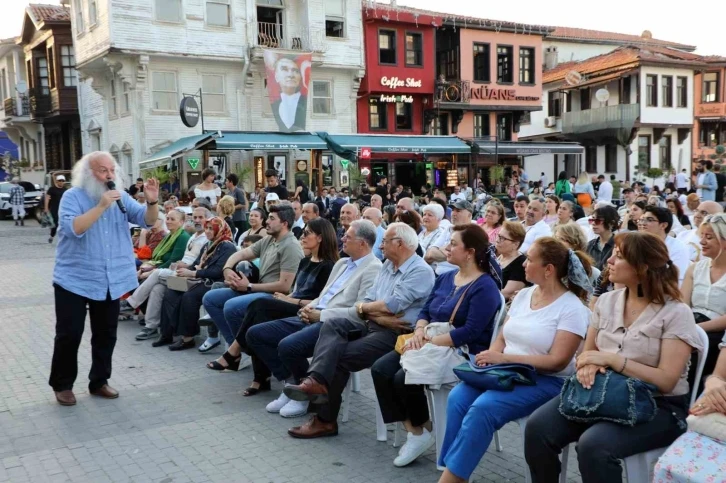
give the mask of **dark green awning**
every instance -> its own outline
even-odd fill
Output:
[[[223,132],[221,137],[216,140],[213,149],[222,150],[253,150],[255,149],[266,150],[270,149],[275,150],[279,149],[284,150],[290,149],[307,150],[314,149],[323,150],[328,148],[327,144],[318,136],[309,132],[291,133],[251,132]]]
[[[139,168],[142,170],[155,168],[168,163],[172,160],[180,157],[188,152],[200,149],[207,145],[222,134],[218,131],[209,133],[202,134],[181,138],[156,153],[146,160],[139,162]]]
[[[402,135],[349,134],[326,134],[329,140],[343,148],[354,152],[362,148],[370,148],[372,153],[399,153],[422,154],[471,154],[471,147],[455,136]],[[321,132],[321,137],[325,136]]]

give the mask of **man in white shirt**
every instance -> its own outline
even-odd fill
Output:
[[[600,183],[598,191],[597,196],[598,201],[606,201],[611,204],[613,197],[613,187],[609,180],[608,180],[602,174],[598,176],[598,180]]]
[[[513,209],[515,213],[515,217],[510,218],[509,221],[519,222],[524,225],[526,222],[526,217],[527,209],[529,202],[529,198],[525,195],[518,195],[515,199],[513,206]]]
[[[466,201],[466,194],[461,192],[459,185],[454,187],[454,192],[451,194],[450,199],[450,203],[454,205],[457,200],[462,200]]]
[[[682,284],[687,269],[690,263],[690,255],[689,250],[685,244],[675,238],[668,235],[672,227],[673,221],[673,214],[666,208],[651,206],[646,206],[645,212],[638,221],[638,227],[639,231],[645,231],[654,234],[664,241],[668,249],[670,260],[678,268],[679,274],[678,278],[679,284]]]
[[[461,193],[463,193],[467,201],[473,201],[473,190],[469,187],[467,182],[462,182],[461,185]]]
[[[685,194],[688,189],[688,184],[687,169],[683,168],[681,172],[676,175],[675,180],[676,189],[679,194]]]
[[[546,211],[544,203],[538,199],[530,202],[527,209],[525,226],[526,234],[525,239],[519,250],[522,254],[526,254],[531,245],[539,238],[552,236],[552,232],[550,227],[544,220]]]
[[[298,201],[293,201],[292,205],[295,215],[295,221],[292,227],[292,231],[296,238],[300,238],[303,229],[306,223],[303,218],[302,207],[301,203]]]
[[[693,229],[679,233],[676,238],[687,246],[689,250],[691,262],[696,262],[701,260],[701,252],[700,237],[698,232],[699,228],[702,223],[705,216],[722,213],[723,209],[720,204],[714,201],[703,201],[694,212],[693,217]]]
[[[302,82],[302,75],[299,66],[291,59],[284,57],[280,57],[275,63],[275,80],[279,86],[280,94],[280,99],[275,101],[272,105],[273,114],[281,132],[288,132],[304,130],[306,118],[306,108],[307,98],[301,95],[300,89]]]
[[[541,172],[540,181],[540,186],[543,190],[547,188],[548,184],[548,179],[544,172]]]

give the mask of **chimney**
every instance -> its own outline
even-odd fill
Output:
[[[397,0],[390,0],[390,3],[391,7],[396,8],[397,6]]]
[[[60,0],[60,5],[66,7],[70,7],[70,0]]]
[[[544,67],[546,71],[552,69],[558,65],[558,51],[557,47],[552,46],[545,49],[544,58]]]

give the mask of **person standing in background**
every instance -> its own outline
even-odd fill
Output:
[[[676,175],[675,180],[676,189],[679,194],[686,194],[688,190],[688,182],[687,171],[684,167],[681,172]]]
[[[58,212],[61,200],[66,190],[65,185],[66,178],[62,175],[56,175],[53,186],[49,187],[45,195],[44,208],[44,212],[50,214],[53,220],[54,226],[50,230],[50,236],[47,243],[52,243],[57,231],[59,221],[58,216]]]
[[[248,229],[247,218],[247,211],[249,206],[246,195],[243,189],[239,187],[239,177],[234,173],[229,173],[226,178],[226,186],[228,190],[228,195],[234,199],[235,203],[235,210],[232,216],[233,225],[236,229],[236,235],[235,242],[237,245],[240,235]]]
[[[715,163],[713,170],[717,180],[716,198],[715,201],[723,205],[724,199],[724,189],[726,186],[726,175],[721,173],[721,165]]]
[[[15,222],[15,226],[24,226],[24,218],[26,214],[24,207],[25,200],[25,190],[19,183],[18,178],[13,178],[11,182],[12,186],[10,189],[10,197],[9,201],[11,206],[13,218]]]

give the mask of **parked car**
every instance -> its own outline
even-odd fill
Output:
[[[26,216],[32,216],[38,220],[42,218],[42,212],[43,208],[40,203],[43,194],[39,185],[36,185],[26,181],[20,181],[19,183],[25,190],[25,204]],[[12,214],[10,202],[10,190],[13,184],[9,182],[0,182],[0,219],[10,216]]]

